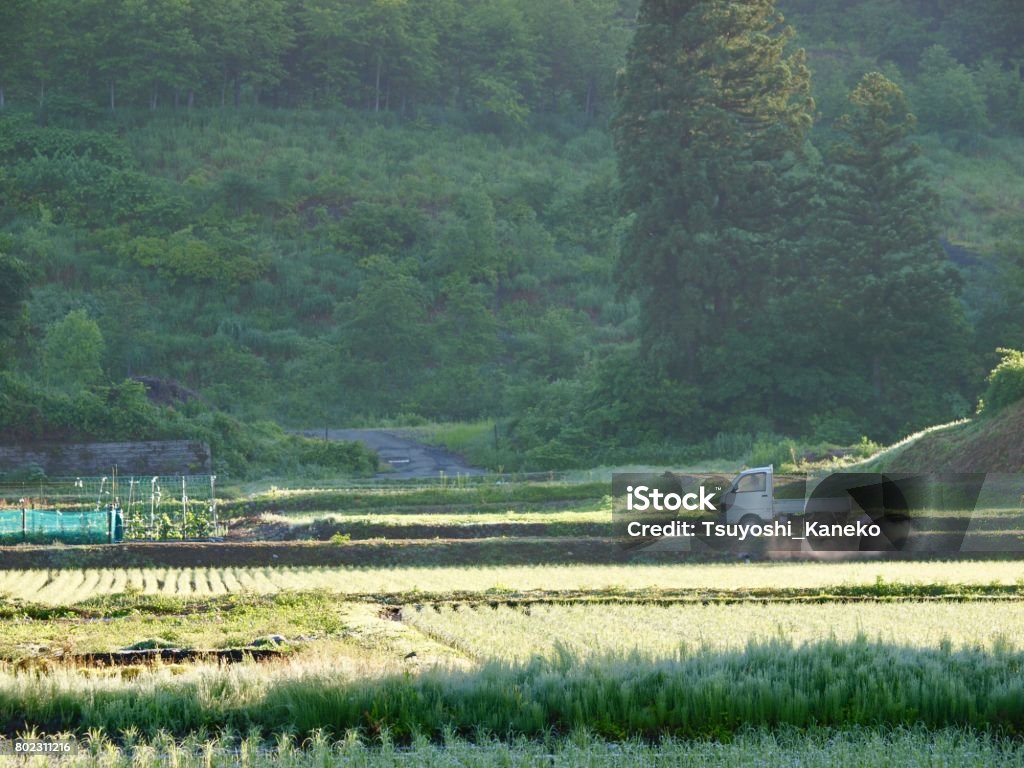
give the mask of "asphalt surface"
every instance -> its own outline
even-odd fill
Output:
[[[381,429],[327,429],[328,440],[360,441],[379,454],[382,465],[390,465],[391,469],[378,475],[379,479],[402,479],[439,478],[442,473],[446,476],[487,474],[485,470],[470,466],[459,456],[443,448],[424,444],[396,431]],[[324,430],[309,430],[304,433],[312,437],[324,437]]]

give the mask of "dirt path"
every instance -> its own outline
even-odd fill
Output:
[[[392,470],[378,474],[378,479],[401,479],[438,478],[442,472],[447,476],[487,474],[485,470],[468,465],[461,457],[442,448],[427,445],[407,437],[396,431],[380,429],[329,429],[326,434],[330,440],[360,441],[379,454],[383,465],[390,465]],[[309,430],[304,433],[313,437],[324,437],[324,431]]]

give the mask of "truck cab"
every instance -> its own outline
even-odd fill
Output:
[[[774,470],[773,466],[753,468],[740,473],[733,481],[723,496],[722,508],[725,522],[730,524],[742,522],[767,522],[773,520],[773,503]]]
[[[737,476],[723,495],[724,521],[729,524],[738,523],[749,524],[770,522],[777,519],[786,519],[809,514],[808,501],[805,497],[806,478],[794,482],[794,478],[788,476],[782,484],[790,498],[776,498],[779,484],[773,465],[745,470]],[[850,498],[814,499],[814,512],[843,517],[850,511]]]

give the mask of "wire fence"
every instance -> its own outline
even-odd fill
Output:
[[[0,543],[97,543],[136,540],[202,539],[223,533],[218,517],[214,475],[123,476],[113,475],[100,477],[50,478],[28,482],[0,484]]]

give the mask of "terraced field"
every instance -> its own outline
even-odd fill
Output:
[[[731,604],[617,604],[596,606],[583,604],[545,604],[522,606],[455,605],[406,607],[401,614],[406,622],[430,637],[480,660],[499,659],[520,664],[538,655],[550,655],[561,649],[581,658],[638,651],[668,658],[710,651],[739,650],[751,643],[782,641],[799,645],[827,639],[845,643],[859,639],[908,647],[990,648],[1008,649],[1024,645],[1024,601],[1007,603],[973,602],[964,604],[949,602],[848,603],[802,604],[770,602]]]
[[[1010,556],[946,560],[839,553],[820,560],[778,560],[671,552],[639,559],[607,536],[610,516],[602,487],[532,486],[278,492],[233,503],[234,541],[104,547],[8,547],[0,556],[0,737],[34,727],[92,733],[93,765],[107,742],[106,763],[145,765],[153,745],[188,766],[194,734],[233,734],[202,749],[224,749],[228,763],[238,757],[238,734],[251,734],[259,748],[248,764],[278,758],[291,764],[380,763],[383,751],[359,752],[367,742],[415,745],[394,764],[438,764],[456,754],[461,765],[607,765],[659,759],[640,745],[675,739],[677,758],[731,766],[754,754],[808,766],[842,764],[846,747],[866,766],[861,750],[885,749],[911,766],[955,754],[980,765],[1021,763],[1019,744],[1004,739],[1024,733],[1024,564]],[[568,753],[563,736],[585,729],[598,737],[586,750]],[[133,655],[168,649],[180,654],[167,663]],[[539,759],[532,748],[553,733],[559,737]],[[458,746],[489,734],[502,737],[500,744]],[[744,739],[753,740],[747,752],[720,751]],[[806,751],[819,732],[822,741],[813,753]],[[262,531],[273,541],[248,540]],[[444,740],[452,749],[430,751]]]
[[[325,590],[344,595],[440,595],[451,593],[509,594],[535,591],[615,593],[647,591],[653,599],[657,592],[737,594],[752,590],[806,590],[826,592],[836,587],[967,585],[1024,588],[1024,569],[1017,561],[999,561],[859,562],[829,563],[706,563],[655,565],[548,565],[526,566],[330,568],[310,567],[145,568],[0,570],[0,596],[52,605],[69,605],[99,596],[134,590],[153,595],[199,597],[240,592],[271,594],[287,590]]]

